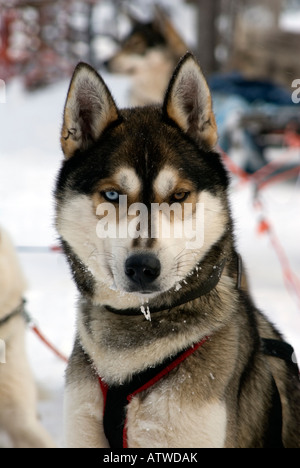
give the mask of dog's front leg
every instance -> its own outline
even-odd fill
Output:
[[[104,433],[103,426],[103,399],[99,385],[97,381],[93,382],[84,380],[68,384],[65,391],[64,414],[64,432],[65,446],[68,448],[110,448]]]
[[[69,361],[66,375],[67,379],[65,391],[64,404],[64,443],[67,448],[110,448],[105,436],[103,426],[103,397],[98,379],[93,370],[91,365],[82,349],[80,342],[76,340],[72,355]]]

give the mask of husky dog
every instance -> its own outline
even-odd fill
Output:
[[[232,221],[227,194],[229,179],[216,150],[217,131],[209,88],[194,55],[187,54],[180,62],[170,82],[163,105],[123,110],[118,109],[104,81],[90,66],[81,63],[76,68],[67,97],[61,139],[65,159],[57,180],[56,195],[56,223],[63,247],[81,296],[78,309],[77,334],[67,372],[65,398],[65,433],[67,447],[137,448],[250,447],[273,448],[300,447],[300,390],[297,367],[292,360],[292,349],[262,314],[256,309],[247,293],[240,286],[241,267],[235,247]],[[180,223],[190,220],[203,234],[195,243],[188,231],[180,236],[174,234]],[[168,237],[161,228],[161,218],[165,218],[168,207],[171,231]],[[151,210],[159,205],[162,211],[159,216],[152,216]],[[123,229],[127,222],[127,237]]]
[[[106,67],[110,72],[129,75],[132,79],[132,85],[129,98],[131,106],[137,106],[148,105],[154,103],[161,103],[169,81],[176,65],[181,56],[187,52],[188,48],[185,42],[173,25],[170,19],[161,8],[156,7],[154,20],[149,23],[143,23],[132,17],[133,27],[130,33],[123,42],[119,51],[105,63]]]
[[[54,443],[46,431],[38,421],[36,405],[37,401],[36,388],[26,355],[25,342],[26,325],[24,316],[23,295],[26,289],[26,283],[13,246],[6,232],[0,228],[0,352],[0,430],[6,432],[15,448],[54,448]]]

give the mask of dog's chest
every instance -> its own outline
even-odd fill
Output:
[[[178,388],[170,388],[162,393],[161,389],[153,389],[144,399],[140,398],[135,398],[131,403],[128,409],[127,418],[128,429],[127,432],[128,447],[133,448],[167,448],[171,447],[184,448],[221,448],[225,447],[227,423],[227,414],[225,405],[218,401],[207,403],[198,400],[197,403],[191,402],[188,395],[183,395]]]
[[[100,384],[104,399],[104,430],[111,448],[154,447],[189,447],[202,446],[222,447],[225,441],[226,429],[226,411],[223,405],[216,403],[203,403],[199,397],[199,388],[194,388],[195,382],[192,374],[185,370],[185,364],[190,357],[209,340],[206,338],[186,351],[180,353],[174,358],[169,358],[157,367],[148,369],[134,376],[128,384],[109,387],[99,378]],[[207,427],[213,428],[211,434]]]

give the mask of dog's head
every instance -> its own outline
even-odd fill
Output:
[[[226,194],[228,179],[219,157],[214,151],[217,140],[217,132],[209,89],[198,64],[191,54],[187,54],[179,64],[171,81],[162,107],[148,107],[129,110],[119,110],[102,78],[89,66],[81,64],[76,69],[70,87],[65,108],[61,141],[66,160],[59,175],[56,192],[57,206],[57,227],[60,234],[76,280],[82,292],[99,297],[106,290],[109,297],[119,298],[123,306],[126,296],[133,303],[141,294],[153,297],[174,288],[179,289],[209,251],[220,239],[228,228],[229,218]]]
[[[147,23],[141,21],[136,18],[129,15],[132,22],[132,29],[128,36],[123,40],[118,52],[105,63],[106,67],[110,72],[123,74],[136,75],[147,70],[149,71],[154,68],[163,67],[166,62],[170,62],[174,65],[179,59],[188,49],[183,39],[173,25],[169,17],[162,9],[157,6],[154,12],[154,17],[152,21]]]

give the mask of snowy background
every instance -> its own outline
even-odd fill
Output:
[[[62,254],[50,252],[49,247],[58,244],[53,224],[54,213],[52,193],[57,173],[62,161],[62,154],[59,144],[59,137],[64,103],[68,87],[68,81],[53,85],[45,90],[29,94],[24,89],[17,78],[6,88],[6,103],[0,103],[0,223],[10,232],[19,251],[21,262],[28,280],[27,309],[43,332],[67,357],[71,351],[74,332],[77,292],[71,280],[69,270]],[[299,360],[300,358],[300,304],[286,291],[281,267],[267,235],[259,235],[257,230],[259,215],[253,208],[253,189],[250,185],[240,186],[233,180],[231,198],[239,248],[247,268],[254,297],[257,304],[279,328],[295,348]],[[43,423],[52,435],[58,445],[62,446],[62,407],[65,364],[50,352],[29,329],[27,339],[29,356],[41,396],[39,410]],[[300,179],[270,187],[262,193],[268,216],[287,254],[292,270],[300,276]],[[126,106],[129,84],[126,78],[103,74],[119,106]],[[300,151],[295,156],[300,158]]]

